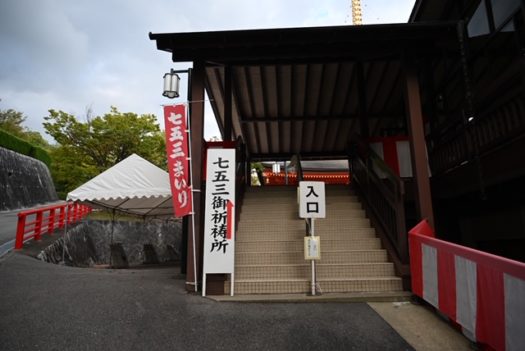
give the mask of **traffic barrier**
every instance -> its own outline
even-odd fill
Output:
[[[461,326],[465,335],[470,339],[483,345],[488,349],[513,351],[525,349],[525,264],[519,262],[444,241],[434,238],[433,231],[425,220],[409,231],[410,261],[413,293],[428,302],[456,323]]]
[[[58,205],[48,206],[19,212],[15,244],[15,249],[22,249],[24,242],[29,239],[40,240],[41,236],[44,232],[51,235],[55,229],[60,229],[64,227],[66,223],[71,224],[80,220],[92,211],[90,207],[76,203],[64,203]],[[34,216],[34,220],[27,222],[29,216]]]

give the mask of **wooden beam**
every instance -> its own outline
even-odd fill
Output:
[[[192,174],[193,201],[195,220],[195,230],[194,234],[191,224],[189,227],[187,264],[186,287],[187,291],[195,291],[194,283],[202,279],[202,257],[203,227],[202,223],[203,219],[202,192],[201,194],[203,161],[202,157],[203,151],[204,124],[205,76],[205,65],[201,62],[194,62],[193,68],[191,74],[190,116],[191,122],[190,130],[191,136]],[[197,273],[195,277],[194,271]]]
[[[325,120],[329,121],[344,120],[351,120],[358,119],[358,116],[354,115],[336,115],[332,116],[294,116],[286,117],[276,116],[278,117],[245,118],[241,119],[241,123],[248,123],[271,122],[280,122],[297,121],[301,122],[306,121],[320,121]],[[369,114],[366,116],[370,119],[400,119],[405,117],[402,115],[395,115],[373,114]]]
[[[405,75],[405,89],[406,105],[408,121],[412,164],[416,187],[415,191],[416,195],[416,202],[420,219],[426,218],[434,228],[434,219],[427,156],[425,137],[424,132],[422,111],[418,77],[414,62],[409,61],[404,63]]]
[[[310,159],[313,160],[320,160],[347,159],[348,157],[346,150],[342,150],[338,151],[332,151],[327,153],[319,152],[309,152],[301,153],[301,159],[304,160]],[[269,161],[288,161],[297,153],[291,152],[286,152],[284,153],[258,154],[252,154],[252,162],[268,160]]]
[[[233,133],[232,132],[233,127],[232,104],[233,95],[232,94],[232,66],[225,66],[224,71],[224,131],[223,140],[227,141],[231,141]]]
[[[364,68],[362,62],[357,62],[357,76],[358,110],[358,116],[360,123],[360,129],[361,137],[367,139],[370,135],[368,120],[367,115],[367,107],[366,84],[364,74]]]

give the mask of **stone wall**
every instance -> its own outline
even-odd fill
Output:
[[[0,147],[0,211],[24,208],[59,200],[48,168],[43,162],[7,149]]]
[[[140,221],[116,221],[86,220],[69,230],[66,236],[66,242],[65,261],[66,265],[81,267],[90,267],[96,265],[105,265],[110,264],[110,243],[117,244],[123,251],[127,263],[131,266],[136,266],[148,263],[160,263],[180,260],[180,250],[182,229],[180,220],[156,220]],[[38,257],[42,260],[53,263],[61,263],[63,254],[63,237],[43,251]],[[157,262],[152,262],[152,252]],[[115,265],[116,261],[111,263]]]

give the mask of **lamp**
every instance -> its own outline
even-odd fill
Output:
[[[171,73],[166,73],[163,78],[164,78],[164,86],[163,93],[162,95],[171,99],[179,97],[179,90],[180,78],[178,74],[173,69],[169,72]]]

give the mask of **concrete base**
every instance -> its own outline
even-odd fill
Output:
[[[326,302],[395,302],[410,301],[412,294],[409,292],[393,292],[371,293],[368,292],[364,293],[327,293],[320,295],[313,296],[305,294],[263,294],[239,295],[231,296],[227,295],[213,296],[206,296],[210,299],[220,302],[254,302],[277,303],[285,303],[289,302],[294,303],[307,303],[311,302],[315,303]]]

